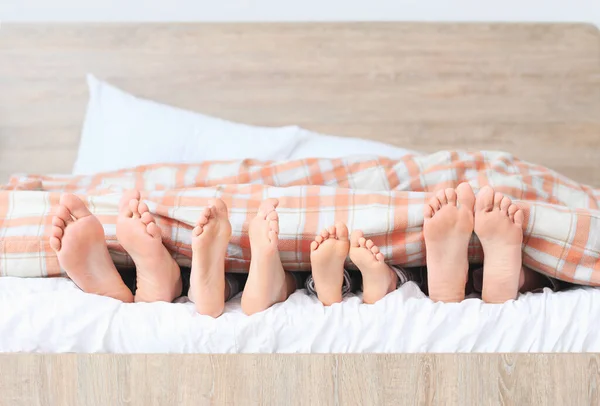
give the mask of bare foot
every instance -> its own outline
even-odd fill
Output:
[[[224,309],[225,296],[227,296],[225,280],[225,258],[232,231],[227,208],[224,202],[220,199],[209,202],[209,207],[205,208],[192,232],[192,266],[190,280],[190,287],[188,295],[191,301],[195,303],[197,312],[203,315],[208,315],[216,318],[221,315]]]
[[[245,314],[250,315],[267,309],[274,304],[284,301],[295,289],[295,281],[292,276],[284,271],[279,255],[278,246],[279,220],[276,208],[279,203],[277,199],[267,199],[262,203],[256,216],[249,224],[249,233],[251,249],[251,262],[247,281],[241,299],[241,306]]]
[[[448,302],[461,302],[464,298],[469,266],[468,259],[468,248],[474,225],[474,216],[473,212],[475,197],[471,187],[468,183],[462,183],[455,189],[449,188],[437,192],[424,208],[424,224],[423,229],[426,248],[426,258],[428,273],[428,285],[430,298],[435,301]]]
[[[326,306],[341,302],[342,300],[342,288],[343,282],[344,264],[349,251],[348,229],[344,223],[336,223],[336,225],[323,230],[315,239],[311,244],[311,263],[312,273],[318,298]]]
[[[384,261],[384,256],[379,250],[378,246],[374,244],[372,240],[365,240],[362,230],[354,230],[351,235],[351,241],[349,255],[351,260],[358,268],[362,274],[363,284],[363,302],[367,304],[372,304],[378,301],[388,294],[396,289],[398,281],[398,276]]]
[[[489,303],[502,303],[512,299],[516,299],[521,279],[522,267],[522,248],[524,213],[506,196],[501,193],[495,193],[491,187],[485,186],[478,192],[475,208],[475,223],[474,230],[482,245],[484,253],[484,261],[482,299]]]
[[[132,258],[136,266],[137,286],[135,297],[135,302],[148,302],[163,301],[170,302],[180,295],[182,290],[180,268],[162,243],[161,232],[145,203],[139,201],[140,195],[138,191],[125,192],[121,200],[116,227],[116,232],[118,241]]]
[[[92,215],[83,202],[77,196],[70,194],[61,195],[60,204],[57,213],[52,220],[53,226],[49,242],[51,247],[57,254],[60,265],[79,288],[85,292],[114,298],[126,302],[133,302],[133,295],[124,283],[116,268],[108,251],[103,228],[98,219]]]

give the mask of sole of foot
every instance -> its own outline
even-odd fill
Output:
[[[384,261],[384,256],[380,251],[378,246],[374,244],[372,240],[364,238],[364,233],[360,230],[354,230],[351,235],[349,256],[351,260],[358,268],[362,275],[363,285],[363,302],[367,304],[372,304],[380,300],[386,295],[396,289],[398,281],[398,276]]]
[[[503,303],[512,299],[516,299],[522,277],[522,249],[524,213],[511,199],[501,193],[495,192],[490,186],[485,186],[478,193],[475,205],[475,219],[474,230],[480,241],[484,252],[482,300],[488,303]]]
[[[447,302],[461,302],[464,298],[469,266],[468,259],[468,247],[474,228],[474,212],[475,197],[471,186],[467,183],[461,183],[456,189],[450,188],[436,192],[435,194],[424,207],[424,224],[423,229],[426,248],[426,258],[428,273],[428,286],[430,298],[434,301]]]
[[[162,242],[161,232],[146,204],[140,201],[140,195],[137,190],[124,193],[119,205],[119,213],[116,226],[117,239],[134,261],[137,275],[135,302],[152,302],[161,301],[170,302],[180,295],[182,287],[180,269]]]
[[[326,306],[341,302],[344,270],[344,264],[349,252],[350,245],[347,226],[343,223],[336,223],[335,225],[323,230],[315,239],[311,244],[310,248],[311,270],[318,298]]]
[[[282,265],[278,249],[279,219],[276,209],[279,203],[277,199],[266,199],[260,206],[256,216],[249,223],[249,234],[251,250],[251,262],[247,281],[242,295],[241,302],[242,309],[245,314],[250,315],[266,310],[274,304],[284,301],[288,297],[287,277]]]
[[[52,219],[52,229],[49,242],[52,249],[56,252],[60,265],[79,288],[85,292],[114,298],[126,302],[133,302],[133,295],[126,286],[114,265],[106,244],[104,231],[101,223],[88,209],[82,200],[71,194],[62,195],[56,215]]]
[[[189,299],[194,302],[198,313],[216,318],[221,315],[224,309],[225,298],[227,294],[225,280],[225,259],[232,231],[226,204],[220,198],[209,202],[209,206],[205,208],[192,232],[192,266],[190,280]]]

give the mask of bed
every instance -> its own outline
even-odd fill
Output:
[[[84,77],[89,71],[137,95],[206,114],[255,125],[298,125],[320,133],[367,138],[426,153],[443,149],[502,150],[556,170],[580,182],[600,187],[600,43],[596,27],[574,24],[444,24],[356,23],[348,24],[177,24],[3,25],[0,38],[0,180],[5,183],[10,173],[69,173],[75,160],[87,98]],[[217,331],[219,347],[206,346],[194,331],[162,330],[165,322],[177,327],[193,315],[182,305],[175,316],[160,303],[133,316],[116,308],[88,315],[77,309],[114,306],[79,292],[65,279],[4,280],[3,305],[13,305],[40,319],[15,335],[1,335],[2,351],[71,352],[122,352],[118,355],[3,355],[0,360],[12,372],[0,386],[7,399],[29,403],[82,403],[89,393],[114,405],[128,396],[141,404],[152,396],[189,403],[198,399],[174,389],[180,379],[208,380],[199,391],[205,401],[237,402],[245,398],[261,404],[276,396],[279,403],[332,403],[357,398],[373,402],[391,400],[397,391],[428,403],[499,402],[506,392],[516,392],[524,401],[535,399],[596,402],[598,378],[596,358],[577,355],[473,355],[393,354],[401,352],[511,352],[598,351],[600,330],[594,325],[600,297],[595,289],[524,296],[523,300],[498,308],[483,307],[478,301],[467,301],[461,309],[427,303],[413,285],[406,285],[378,306],[365,310],[356,297],[327,313],[299,292],[285,303],[251,320],[241,317],[238,300],[229,303],[226,317],[197,327]],[[278,335],[281,321],[275,315],[302,307],[322,326],[305,339],[298,333],[308,328],[304,319],[286,320],[289,336]],[[378,315],[393,321],[393,314],[408,306],[414,319],[398,320],[394,329],[386,329]],[[134,355],[125,353],[189,352],[254,353],[250,355]],[[0,318],[5,330],[24,328],[15,315],[4,312]],[[56,387],[48,379],[53,373],[75,377],[71,385]],[[120,378],[99,386],[90,370]],[[7,389],[24,382],[41,382],[26,393]],[[538,373],[541,383],[524,386],[522,377]],[[134,322],[145,311],[155,316],[153,324]],[[310,355],[254,355],[258,352],[323,353]],[[326,334],[333,324],[350,333],[338,336]],[[570,384],[580,398],[567,398],[564,389]],[[415,320],[433,316],[433,325],[415,324]],[[410,325],[415,332],[412,340],[401,340]],[[330,355],[347,352],[377,352],[390,354]],[[347,314],[363,314],[357,321],[349,321]],[[389,336],[388,345],[378,345],[384,333]],[[507,326],[521,325],[522,335]],[[470,317],[455,329],[466,311]],[[79,306],[68,309],[75,297]],[[225,377],[234,377],[234,389]],[[226,331],[224,322],[236,327]],[[151,336],[156,340],[135,339]]]

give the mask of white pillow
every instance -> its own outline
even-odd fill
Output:
[[[358,138],[332,136],[330,135],[324,135],[301,129],[300,128],[298,141],[290,155],[288,155],[288,159],[323,158],[338,158],[356,155],[366,155],[381,156],[393,159],[399,159],[408,154],[414,154],[417,152],[374,141],[366,140]]]
[[[136,97],[88,75],[87,79],[90,95],[84,126],[73,174],[78,175],[123,169],[140,165],[160,163],[191,163],[209,160],[232,160],[249,158],[263,160],[285,160],[304,136],[297,126],[275,128],[261,127],[240,124],[157,103],[152,101]]]

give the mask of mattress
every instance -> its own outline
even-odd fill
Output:
[[[600,289],[584,288],[556,293],[546,290],[542,293],[521,295],[520,299],[500,305],[488,305],[477,299],[469,299],[457,304],[432,303],[412,282],[406,284],[374,305],[362,304],[360,296],[349,295],[342,303],[326,307],[302,290],[296,292],[285,302],[252,316],[242,314],[239,295],[227,303],[225,313],[216,319],[196,314],[193,303],[182,297],[175,303],[151,303],[125,304],[109,298],[83,293],[70,280],[63,278],[32,279],[3,277],[0,283],[0,352],[49,352],[182,353],[332,353],[381,352],[527,352],[600,351]]]

